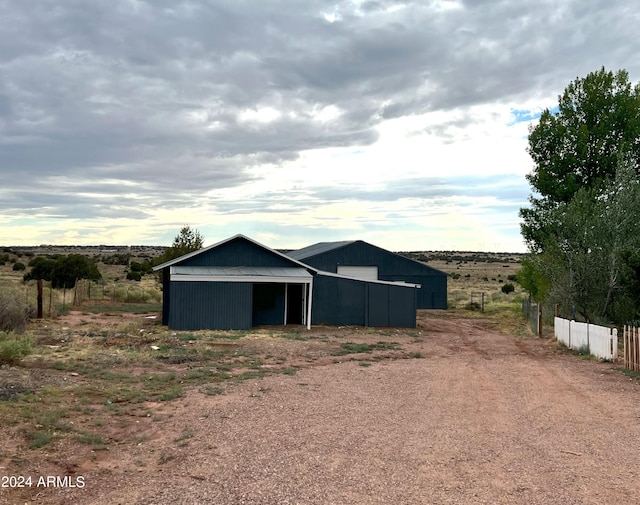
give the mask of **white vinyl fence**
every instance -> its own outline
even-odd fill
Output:
[[[570,348],[574,350],[588,348],[591,355],[604,359],[614,360],[618,354],[618,340],[617,329],[613,329],[596,325],[578,322],[555,317],[554,322],[554,332],[558,341]]]

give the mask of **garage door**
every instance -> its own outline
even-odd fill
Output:
[[[345,266],[339,265],[337,271],[338,274],[346,276],[360,279],[373,280],[378,280],[378,266]]]

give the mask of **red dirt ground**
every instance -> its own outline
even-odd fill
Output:
[[[489,320],[460,319],[424,311],[417,331],[389,330],[384,339],[402,342],[402,352],[379,361],[367,361],[367,354],[341,363],[337,358],[305,359],[312,346],[308,341],[264,341],[265,351],[273,344],[297,357],[301,367],[295,375],[273,375],[240,383],[219,396],[208,396],[195,389],[179,400],[150,406],[155,415],[126,427],[140,442],[111,443],[108,451],[94,452],[65,440],[50,449],[25,454],[22,464],[0,459],[0,475],[57,476],[70,478],[62,487],[0,488],[0,503],[93,504],[419,504],[589,504],[640,503],[640,388],[611,364],[589,361],[563,351],[547,339],[518,338],[495,331]],[[365,330],[316,328],[315,336],[326,332],[355,342],[380,342],[382,334]],[[81,480],[84,487],[71,487]]]

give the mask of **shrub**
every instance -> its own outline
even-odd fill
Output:
[[[508,294],[514,292],[515,288],[513,284],[511,283],[507,283],[503,285],[501,289],[503,293]]]
[[[32,343],[31,338],[25,335],[17,335],[11,332],[0,332],[0,363],[7,363],[11,364],[26,356],[32,352]]]
[[[464,306],[465,310],[472,310],[470,311],[482,310],[482,305],[478,302],[470,302]]]
[[[130,271],[132,272],[128,272],[126,276],[126,279],[130,280],[139,281],[141,280],[142,274],[138,271]]]
[[[26,267],[23,263],[19,262],[15,262],[12,268],[13,271],[23,271],[27,268]]]
[[[147,274],[152,273],[152,264],[147,261],[141,263],[135,261],[131,261],[130,268],[131,272],[139,272],[143,274]]]
[[[114,265],[129,265],[130,255],[126,253],[120,254],[115,254],[108,256],[103,257],[101,261],[105,264]]]
[[[8,289],[0,290],[0,332],[9,332],[14,331],[21,334],[25,329],[28,321],[28,310],[25,304],[21,301],[22,299],[15,291]]]

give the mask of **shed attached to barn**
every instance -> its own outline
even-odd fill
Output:
[[[417,293],[417,308],[424,309],[447,309],[447,274],[427,265],[360,240],[355,241],[329,242],[318,243],[299,250],[288,252],[289,257],[322,271],[369,280],[390,281],[403,281],[407,283],[419,284],[421,288]]]
[[[362,279],[347,275],[323,271],[265,246],[243,235],[237,235],[223,241],[156,266],[154,270],[163,271],[163,304],[162,323],[173,329],[184,330],[213,329],[248,329],[254,326],[269,325],[304,324],[309,328],[313,324],[415,327],[418,284],[412,283]]]

